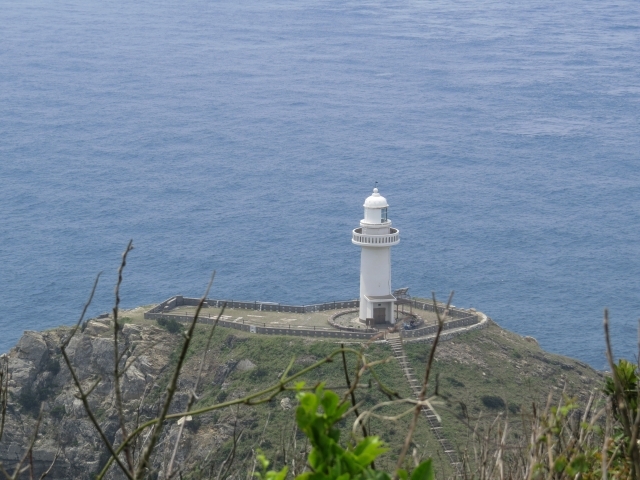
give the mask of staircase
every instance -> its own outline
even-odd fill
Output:
[[[444,437],[441,424],[432,410],[428,406],[423,406],[421,412],[426,418],[432,432],[438,441],[448,459],[453,467],[457,477],[462,477],[462,465],[459,460],[457,452],[451,443]],[[418,400],[422,386],[421,380],[417,379],[412,367],[409,364],[403,346],[402,339],[399,333],[388,333],[385,338],[390,345],[395,356],[403,372],[409,383],[415,397]]]

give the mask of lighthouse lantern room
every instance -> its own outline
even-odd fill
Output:
[[[391,222],[388,218],[388,204],[385,198],[378,193],[378,189],[374,187],[372,195],[365,200],[364,207],[364,217],[360,222],[360,227],[353,230],[352,235],[352,243],[361,247],[360,290],[360,299],[359,316],[360,320],[368,324],[395,323],[393,316],[393,308],[396,298],[392,295],[391,284],[391,258],[390,253],[391,247],[399,243],[399,231],[391,226]]]

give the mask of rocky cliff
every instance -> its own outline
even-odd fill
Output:
[[[21,455],[33,433],[41,403],[44,409],[39,438],[34,450],[33,459],[35,470],[40,472],[48,468],[59,450],[59,457],[50,475],[51,478],[88,478],[105,459],[99,437],[89,419],[73,385],[71,376],[58,349],[63,337],[69,333],[69,329],[58,329],[42,333],[30,331],[26,332],[15,347],[9,352],[9,393],[8,412],[3,439],[0,445],[0,459],[9,469]],[[85,329],[72,339],[67,350],[80,380],[86,389],[100,378],[100,381],[90,397],[90,402],[109,438],[115,438],[118,425],[113,386],[113,370],[114,360],[112,330],[108,321],[90,321]],[[156,382],[167,368],[175,345],[175,337],[159,328],[127,324],[122,329],[123,344],[132,346],[135,355],[124,375],[122,385],[123,399],[126,412],[136,411],[144,394],[160,388]],[[153,405],[142,405],[152,415]]]

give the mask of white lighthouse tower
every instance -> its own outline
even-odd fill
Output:
[[[374,187],[372,195],[367,198],[364,204],[364,217],[360,222],[360,228],[353,229],[352,236],[352,243],[361,247],[360,292],[360,302],[359,319],[368,323],[395,323],[393,316],[393,306],[396,299],[391,292],[391,258],[390,253],[391,247],[399,243],[399,231],[392,227],[387,215],[388,204],[385,198],[378,193],[378,189]]]

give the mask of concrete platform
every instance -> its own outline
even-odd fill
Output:
[[[321,312],[311,312],[303,314],[284,312],[269,312],[256,310],[234,309],[225,309],[224,316],[225,320],[253,325],[279,327],[294,326],[324,328],[334,330],[328,323],[328,319],[339,310],[328,310]],[[189,306],[181,306],[171,310],[170,313],[180,315],[193,315],[195,312],[195,307]],[[201,310],[201,316],[215,318],[220,311],[220,308],[209,307]],[[366,328],[362,326],[363,332]]]

